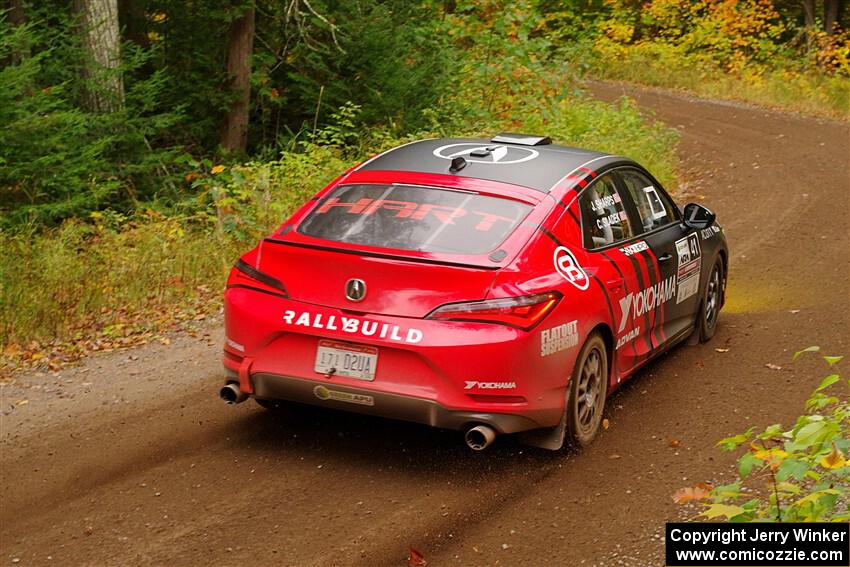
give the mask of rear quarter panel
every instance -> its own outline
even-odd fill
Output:
[[[569,380],[577,357],[583,344],[597,326],[603,325],[610,329],[613,315],[607,296],[599,279],[599,267],[588,264],[589,258],[580,245],[580,231],[571,215],[553,200],[551,213],[515,260],[498,273],[489,296],[496,297],[517,296],[555,290],[564,295],[557,307],[529,333],[537,355],[528,369],[529,378],[539,382],[541,391],[551,398],[550,403],[564,403],[564,389]],[[569,282],[556,268],[556,250],[563,246],[572,253],[588,278],[586,290]]]

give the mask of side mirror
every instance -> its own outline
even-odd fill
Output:
[[[687,228],[700,230],[708,228],[714,224],[716,216],[711,210],[697,203],[689,203],[684,207],[682,224]]]

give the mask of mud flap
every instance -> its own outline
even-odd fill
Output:
[[[253,358],[244,358],[241,363],[238,374],[240,390],[248,394],[252,394],[254,391],[253,384],[250,378],[250,368],[253,362]]]
[[[560,450],[564,444],[567,422],[567,413],[565,410],[558,425],[552,428],[538,429],[524,432],[517,434],[518,439],[524,444],[533,447],[555,451]]]
[[[694,329],[688,337],[686,345],[690,346],[696,346],[700,344],[699,334],[699,330],[695,327]]]
[[[700,303],[695,320],[692,332],[688,336],[686,342],[687,346],[696,346],[700,344],[700,329],[702,313],[702,301]]]

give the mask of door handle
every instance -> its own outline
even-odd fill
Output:
[[[661,256],[658,259],[659,262],[664,262],[668,261],[672,258],[672,254],[670,253],[666,253]]]
[[[617,279],[606,281],[606,285],[609,291],[615,291],[619,290],[623,288],[623,279],[619,278]]]

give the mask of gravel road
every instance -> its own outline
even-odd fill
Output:
[[[366,417],[300,408],[274,414],[249,403],[227,408],[219,400],[221,327],[214,321],[205,337],[176,337],[170,345],[153,345],[96,357],[61,373],[20,374],[3,386],[0,425],[0,564],[39,565],[404,566],[410,544],[434,566],[662,565],[664,522],[694,514],[670,500],[675,489],[701,481],[718,482],[728,477],[732,460],[712,447],[717,439],[753,426],[791,420],[825,371],[815,358],[791,364],[791,352],[815,343],[834,354],[849,354],[850,327],[850,130],[849,125],[660,92],[594,83],[592,92],[607,101],[626,93],[636,98],[642,109],[681,132],[680,154],[687,173],[686,194],[715,210],[724,225],[732,252],[728,303],[714,341],[705,345],[679,347],[645,369],[608,402],[609,427],[594,445],[580,454],[531,450],[506,437],[482,454],[468,451],[457,433]]]

